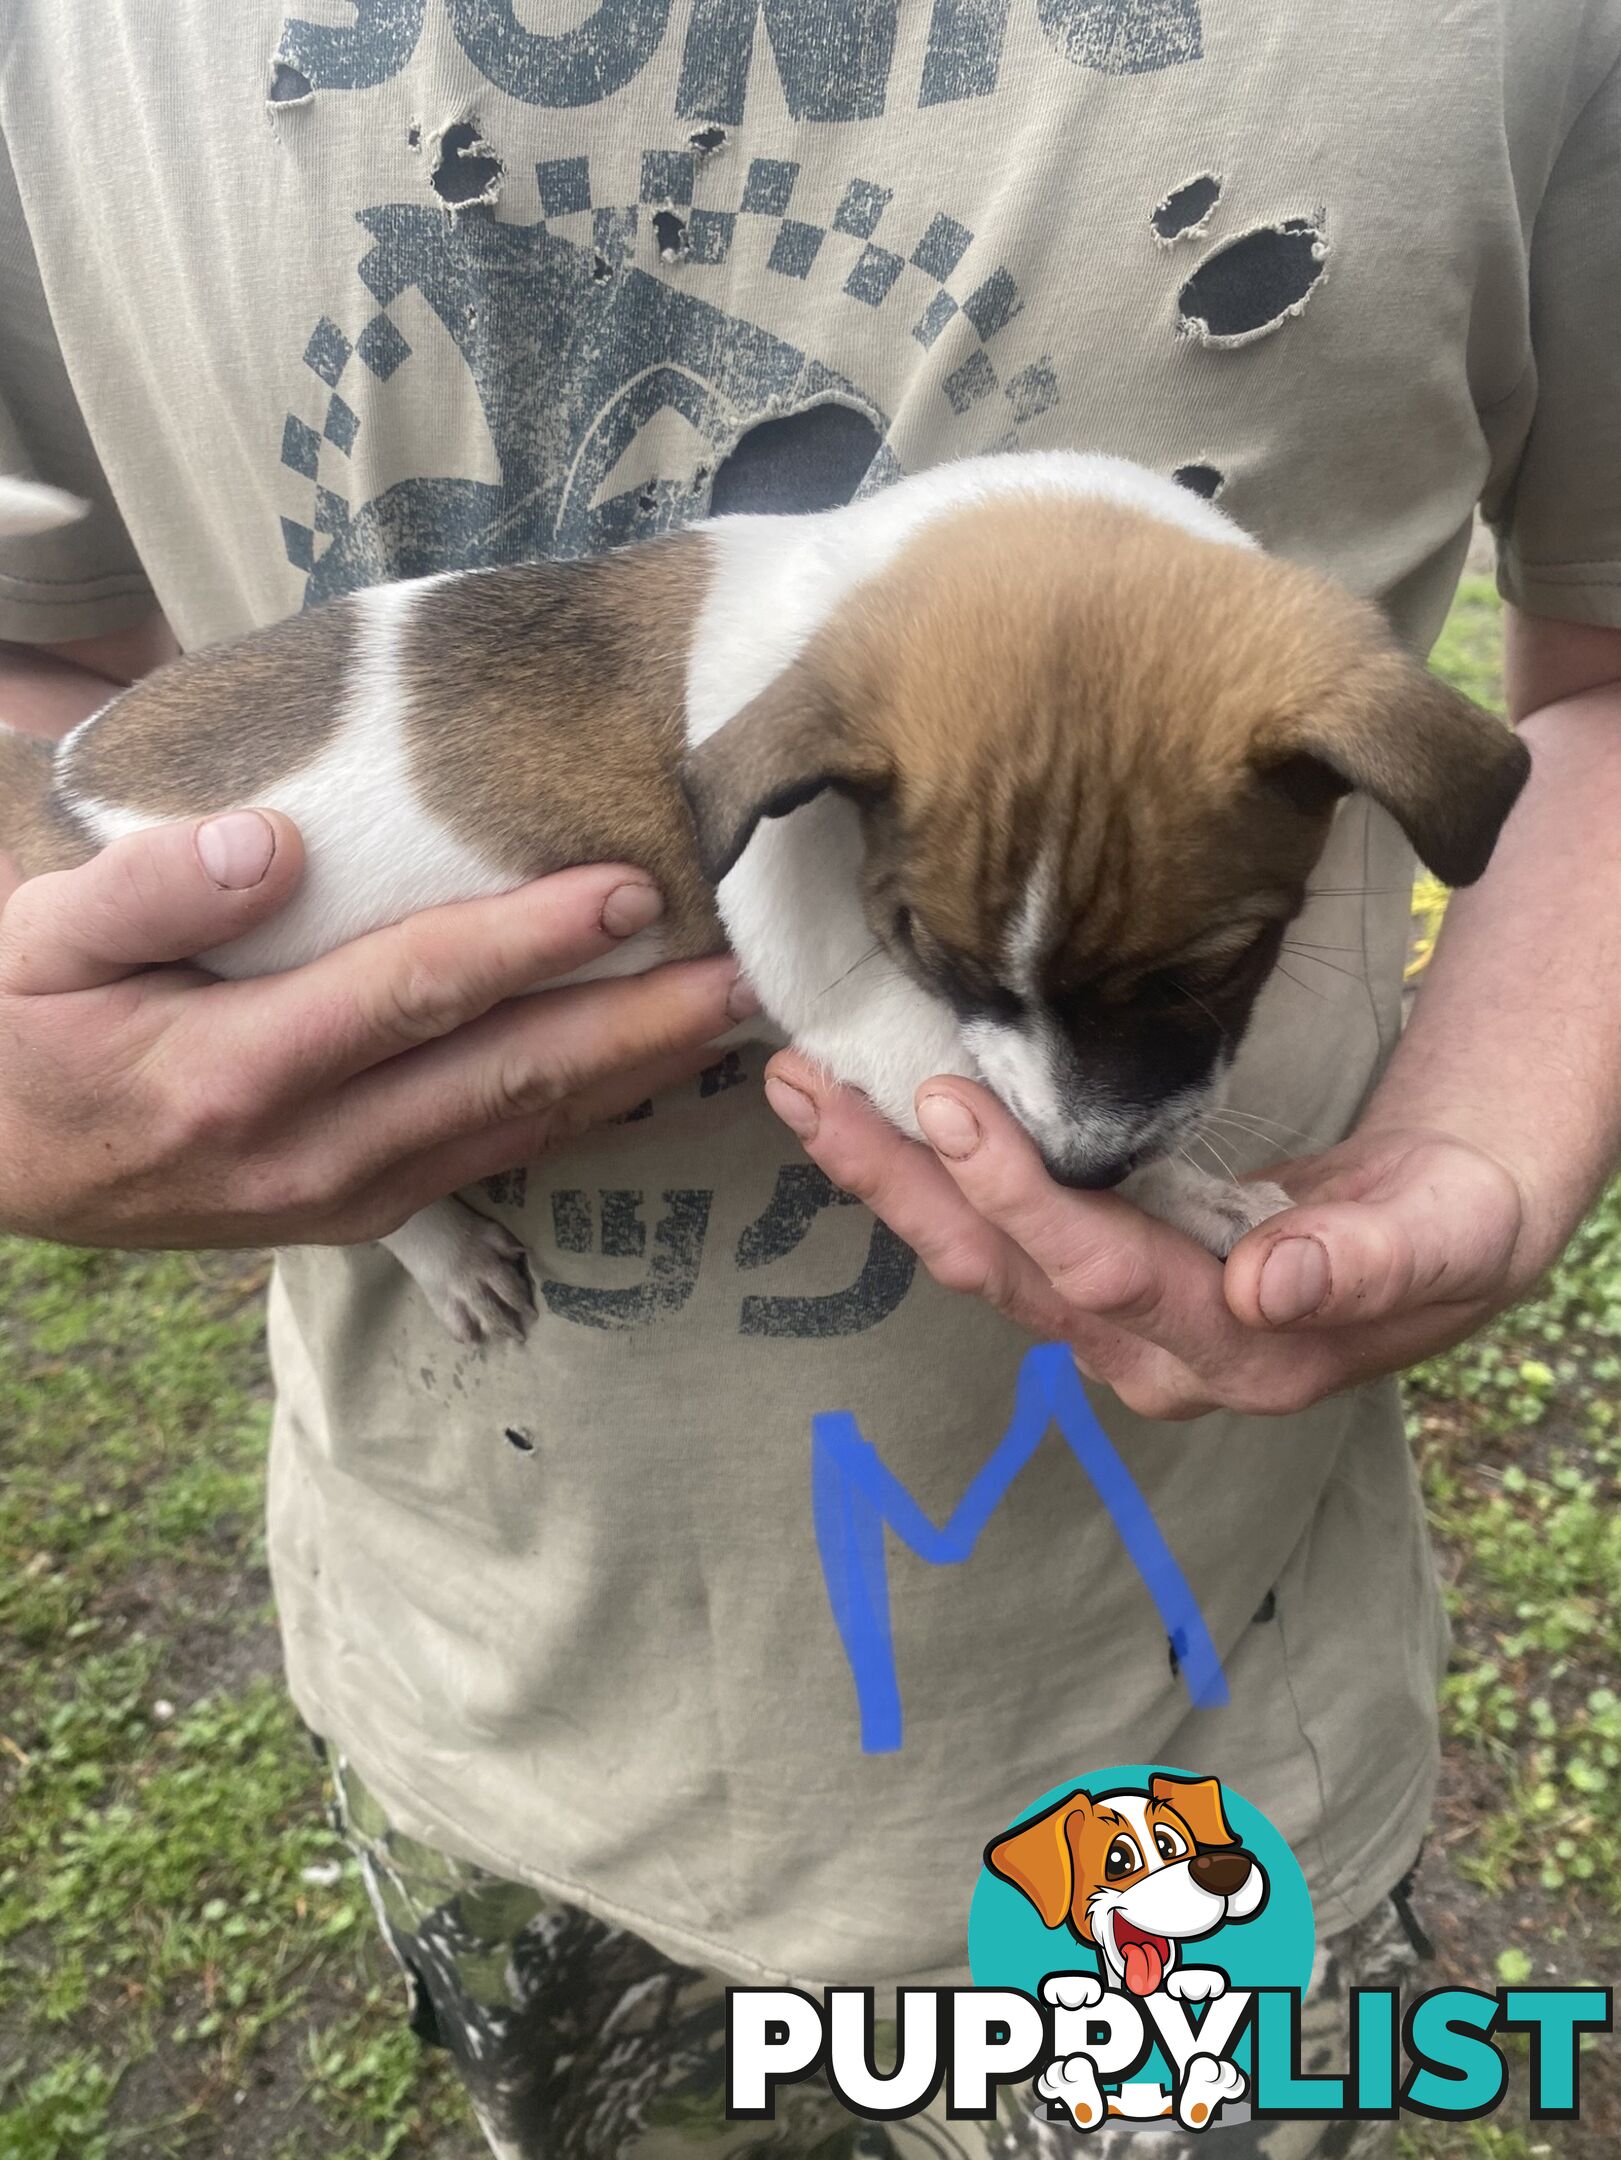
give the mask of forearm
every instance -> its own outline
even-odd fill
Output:
[[[1527,1284],[1556,1257],[1621,1154],[1621,880],[1621,683],[1609,682],[1533,710],[1521,725],[1535,764],[1526,790],[1481,884],[1455,896],[1406,1034],[1366,1111],[1360,1130],[1424,1128],[1456,1136],[1498,1159],[1519,1184],[1526,1208],[1513,1273]]]

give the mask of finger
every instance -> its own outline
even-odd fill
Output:
[[[343,1091],[339,1125],[350,1160],[378,1168],[458,1139],[538,1117],[556,1126],[561,1106],[655,1063],[709,1046],[705,1062],[712,1061],[714,1040],[734,1027],[742,1003],[730,956],[672,965],[639,976],[545,992],[505,1006],[450,1036],[357,1079]]]
[[[1032,1257],[1075,1316],[1092,1315],[1156,1344],[1202,1374],[1220,1369],[1243,1345],[1223,1297],[1221,1270],[1215,1261],[1186,1238],[1112,1194],[1070,1191],[1051,1180],[1030,1137],[988,1092],[958,1079],[927,1081],[918,1096],[918,1119],[941,1162],[969,1203]]]
[[[980,1297],[1034,1332],[1063,1337],[1069,1318],[1040,1271],[1008,1238],[978,1215],[930,1153],[901,1135],[862,1095],[834,1084],[808,1062],[790,1052],[774,1056],[765,1069],[767,1099],[831,1182],[865,1203],[913,1250],[928,1271],[943,1287]],[[1108,1345],[1094,1345],[1101,1356]]]
[[[296,827],[277,811],[240,810],[209,819],[155,826],[119,839],[76,869],[45,874],[18,886],[0,917],[0,990],[27,996],[66,993],[106,984],[153,965],[191,958],[256,927],[288,902],[303,873],[303,850]]]
[[[495,1007],[604,956],[659,917],[663,901],[645,873],[620,866],[595,865],[556,873],[508,893],[435,907],[340,946],[305,967],[241,988],[241,1024],[252,1031],[266,1093],[312,1094],[467,1025]]]
[[[577,1093],[553,1110],[461,1137],[392,1167],[354,1199],[351,1207],[363,1215],[374,1215],[388,1230],[424,1204],[498,1174],[533,1163],[588,1132],[693,1079],[714,1061],[710,1045],[631,1069]]]
[[[1272,1218],[1237,1245],[1226,1266],[1226,1299],[1231,1312],[1250,1329],[1361,1327],[1396,1315],[1491,1302],[1506,1286],[1521,1219],[1519,1196],[1508,1173],[1481,1157],[1470,1164],[1466,1186],[1449,1185],[1441,1202],[1435,1185],[1414,1176],[1387,1194],[1299,1207]]]

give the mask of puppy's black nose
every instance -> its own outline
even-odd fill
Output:
[[[1240,1851],[1206,1851],[1195,1854],[1189,1864],[1189,1872],[1199,1887],[1218,1897],[1230,1897],[1236,1894],[1248,1878],[1254,1863],[1247,1853]]]
[[[1048,1168],[1055,1181],[1073,1190],[1103,1191],[1116,1187],[1137,1167],[1138,1156],[1134,1153],[1101,1163],[1047,1163]]]

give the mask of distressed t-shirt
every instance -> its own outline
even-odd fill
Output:
[[[0,46],[0,119],[14,177],[0,193],[0,460],[92,496],[91,521],[0,554],[0,635],[43,642],[109,630],[160,604],[187,647],[236,634],[376,579],[624,544],[717,509],[831,502],[953,456],[1058,445],[1126,454],[1212,495],[1266,544],[1379,598],[1418,649],[1442,622],[1480,499],[1500,526],[1504,590],[1534,612],[1621,624],[1618,0],[919,0],[618,0],[562,11],[524,0],[307,0],[300,18],[255,0],[9,0]],[[294,1696],[410,1831],[737,1975],[886,1983],[963,1977],[966,1902],[984,1841],[1041,1791],[1094,1766],[1154,1759],[1221,1776],[1265,1810],[1301,1855],[1324,1928],[1359,1918],[1414,1857],[1431,1796],[1442,1620],[1395,1389],[1384,1384],[1289,1419],[1150,1425],[1095,1396],[1119,1460],[1109,1475],[1058,1431],[1002,1453],[1028,1343],[987,1309],[933,1287],[904,1244],[810,1168],[762,1102],[758,1054],[737,1054],[621,1123],[474,1196],[523,1236],[542,1308],[528,1347],[461,1354],[379,1250],[287,1254],[277,1277],[270,1549]],[[1409,855],[1390,821],[1358,800],[1342,812],[1289,968],[1266,992],[1234,1098],[1287,1146],[1323,1145],[1348,1126],[1397,1030]],[[1172,1573],[1118,1529],[1120,1470],[1151,1509]]]

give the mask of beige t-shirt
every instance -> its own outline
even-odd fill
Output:
[[[516,0],[307,0],[300,20],[256,0],[9,0],[0,51],[0,118],[16,185],[0,187],[0,459],[95,497],[90,523],[0,552],[0,636],[78,638],[162,607],[188,647],[232,635],[368,581],[452,566],[603,549],[720,508],[831,499],[944,459],[1013,445],[1113,450],[1203,486],[1267,544],[1381,598],[1419,648],[1442,623],[1479,499],[1501,524],[1505,591],[1534,612],[1621,624],[1621,80],[1618,0],[918,0],[606,0],[592,12]],[[962,1976],[966,1904],[984,1840],[1045,1788],[1096,1765],[1161,1759],[1223,1776],[1294,1842],[1328,1929],[1360,1917],[1413,1857],[1430,1805],[1443,1625],[1393,1387],[1274,1422],[1224,1416],[1163,1428],[1095,1403],[1189,1588],[1224,1672],[1225,1706],[1196,1708],[1161,1611],[1091,1483],[1056,1433],[1036,1450],[957,1565],[883,1538],[894,1680],[864,1751],[836,1506],[816,1537],[812,1417],[844,1410],[927,1518],[948,1521],[1010,1422],[1024,1341],[982,1307],[936,1291],[898,1240],[811,1172],[765,1105],[747,1054],[483,1197],[533,1253],[542,1312],[528,1349],[461,1355],[377,1249],[288,1255],[271,1307],[280,1399],[271,1466],[271,1553],[295,1698],[410,1830],[736,1974],[881,1982]],[[1342,814],[1302,938],[1322,953],[1270,987],[1242,1065],[1237,1101],[1311,1144],[1346,1128],[1395,1033],[1409,856],[1390,822],[1356,802]]]

